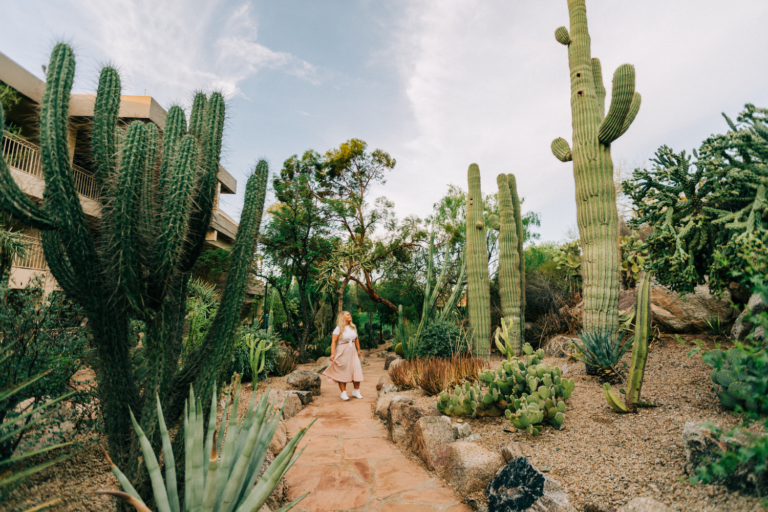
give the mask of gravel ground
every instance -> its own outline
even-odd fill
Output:
[[[674,510],[710,512],[763,511],[768,509],[759,499],[730,492],[721,486],[690,485],[684,472],[685,459],[681,435],[685,423],[709,421],[724,427],[738,424],[737,417],[721,407],[712,387],[709,369],[698,356],[688,357],[692,344],[681,345],[671,336],[666,336],[650,350],[643,389],[643,398],[659,403],[659,407],[641,409],[637,415],[618,415],[607,405],[599,379],[586,375],[584,364],[548,357],[543,362],[553,366],[568,367],[567,376],[576,379],[576,388],[568,403],[564,430],[558,431],[548,426],[540,436],[534,438],[517,431],[503,418],[466,419],[474,432],[482,436],[476,443],[498,452],[510,442],[519,443],[523,452],[537,468],[548,473],[562,484],[574,506],[581,510],[589,503],[618,507],[639,496],[649,496],[667,504]],[[411,390],[402,393],[413,397],[419,406],[434,406],[437,398],[425,396],[421,390]],[[714,341],[701,336],[683,336],[685,340],[704,339],[712,349]],[[485,502],[483,492],[469,497]],[[495,368],[501,361],[497,355],[490,365]]]

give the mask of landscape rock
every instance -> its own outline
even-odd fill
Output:
[[[450,445],[447,463],[440,472],[443,477],[454,486],[460,495],[481,491],[494,476],[500,467],[504,466],[504,461],[501,455],[476,444],[463,441],[456,441]]]
[[[516,458],[520,457],[524,457],[521,445],[515,442],[510,443],[502,449],[502,455],[507,463]]]
[[[464,439],[464,441],[469,442],[474,442],[478,441],[481,437],[482,436],[478,433],[474,433]]]
[[[392,363],[396,360],[401,359],[401,357],[400,356],[393,353],[388,353],[386,357],[385,362],[384,369],[388,371]]]
[[[313,396],[320,396],[321,392],[320,389],[321,383],[320,376],[315,372],[307,370],[296,370],[287,376],[286,382],[293,389],[304,391],[311,391]]]
[[[270,390],[268,397],[268,402],[279,409],[285,402],[285,407],[283,410],[283,419],[288,420],[302,410],[303,406],[299,397],[285,390]]]
[[[312,402],[313,398],[311,391],[307,391],[289,390],[289,393],[297,396],[300,400],[303,406],[305,406]]]
[[[382,375],[379,380],[376,387],[377,391],[381,391],[384,384],[392,384],[392,382],[388,375]]]
[[[321,374],[331,365],[332,361],[331,362],[329,358],[320,358],[325,360],[314,369],[314,373]]]
[[[440,416],[439,412],[435,409],[421,409],[405,401],[393,400],[389,408],[389,427],[390,437],[392,441],[400,446],[410,446],[411,437],[414,426],[419,419],[426,416]]]
[[[573,338],[560,335],[552,337],[544,346],[543,349],[547,356],[559,358],[566,357],[567,353],[571,351],[570,346],[572,342]]]
[[[411,448],[426,464],[428,468],[434,470],[445,465],[448,459],[448,451],[451,444],[454,440],[453,432],[451,426],[451,420],[446,416],[428,416],[419,419],[414,425]]]
[[[382,421],[390,421],[390,408],[391,404],[400,402],[409,404],[413,404],[413,399],[406,396],[389,393],[381,395],[377,402],[376,406],[375,413]]]
[[[587,503],[584,508],[582,512],[616,512],[615,507],[609,505],[601,504]]]
[[[329,361],[329,358],[327,357],[321,357],[316,360],[316,363],[318,366],[322,366],[326,361]]]
[[[686,422],[682,434],[682,439],[686,461],[685,466],[686,473],[690,475],[694,473],[697,467],[712,456],[716,452],[721,449],[717,441],[708,429],[695,422]]]
[[[749,334],[753,328],[753,324],[747,321],[747,316],[750,311],[754,314],[759,314],[768,310],[768,303],[764,302],[762,294],[753,294],[750,298],[743,312],[738,317],[735,322],[731,331],[731,338],[735,340],[743,341]]]
[[[467,423],[454,423],[452,426],[454,438],[459,439],[465,438],[471,435],[471,426]]]
[[[558,482],[536,470],[525,457],[518,457],[513,459],[496,473],[494,478],[487,486],[486,493],[489,512],[515,511],[558,512],[577,512],[568,499],[567,495]]]
[[[287,430],[285,422],[282,420],[280,420],[274,435],[269,445],[269,449],[274,455],[278,455],[286,446],[288,441],[287,436]]]
[[[625,505],[619,508],[617,512],[670,512],[673,510],[664,504],[649,497],[638,497],[633,499]]]

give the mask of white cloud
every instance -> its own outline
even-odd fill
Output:
[[[495,177],[500,173],[515,173],[528,209],[542,213],[543,238],[558,239],[575,219],[574,185],[571,165],[558,162],[550,152],[550,141],[560,136],[571,140],[570,90],[567,50],[555,41],[554,29],[569,22],[566,2],[514,2],[495,0],[405,1],[391,50],[411,109],[411,119],[404,120],[402,128],[389,136],[385,147],[399,160],[385,193],[395,201],[402,216],[413,212],[424,216],[452,182],[466,188],[466,169],[472,161],[480,165],[484,193],[496,191]],[[612,72],[622,63],[632,62],[637,68],[637,90],[643,94],[643,106],[633,127],[613,147],[614,160],[643,161],[660,145],[669,144],[681,149],[697,146],[707,135],[727,129],[719,115],[722,110],[734,114],[747,102],[768,104],[768,75],[751,49],[761,47],[762,22],[768,15],[768,4],[759,0],[747,0],[738,3],[703,0],[624,2],[589,0],[588,4],[593,56],[601,58],[606,86],[610,92]]]

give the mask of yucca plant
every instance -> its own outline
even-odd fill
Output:
[[[296,452],[298,444],[312,424],[300,430],[274,460],[259,478],[259,473],[265,459],[268,448],[282,415],[282,410],[267,402],[269,391],[265,392],[258,403],[254,394],[244,418],[237,418],[240,394],[239,378],[231,411],[229,411],[230,394],[227,394],[221,421],[217,427],[217,394],[214,386],[208,421],[204,420],[202,400],[196,398],[191,387],[184,413],[185,478],[183,512],[255,512],[261,508],[285,474],[305,449]],[[159,464],[150,442],[134,418],[133,424],[150,478],[154,499],[158,512],[178,512],[182,511],[177,481],[175,461],[159,398],[156,399],[165,468],[165,482],[162,477]],[[95,493],[112,495],[132,505],[140,512],[150,511],[132,484],[116,465],[111,464],[111,469],[124,491],[100,490]],[[277,512],[290,510],[305,497],[307,493],[282,508]]]
[[[617,335],[613,335],[610,331],[598,330],[582,332],[579,336],[581,342],[574,340],[577,351],[572,354],[574,358],[596,369],[598,374],[607,379],[621,378],[622,374],[618,366],[621,359],[632,345],[632,337],[624,337],[624,330]]]

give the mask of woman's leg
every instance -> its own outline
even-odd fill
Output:
[[[358,390],[360,387],[360,382],[353,382],[354,389]]]
[[[344,382],[338,382],[338,385],[341,392],[345,392],[346,390],[346,383]],[[359,387],[359,382],[358,385]]]

